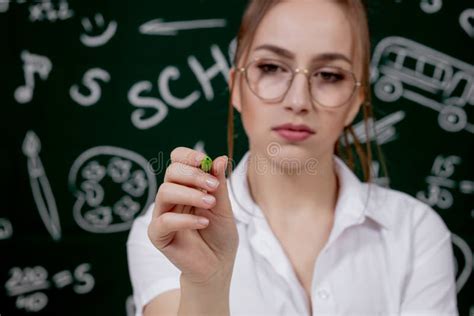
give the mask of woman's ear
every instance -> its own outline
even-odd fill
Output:
[[[361,88],[356,95],[356,99],[352,105],[351,106],[350,110],[347,112],[346,117],[344,124],[344,128],[350,125],[353,121],[359,111],[361,106],[364,101],[365,103],[365,93],[364,89],[366,88]]]
[[[231,94],[230,96],[233,107],[237,109],[237,111],[241,112],[240,88],[240,85],[238,81],[236,81],[236,77],[237,73],[234,66],[230,68],[229,79],[229,90]]]

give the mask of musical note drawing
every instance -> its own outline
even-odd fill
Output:
[[[81,21],[84,31],[86,32],[80,35],[80,40],[85,46],[92,47],[98,47],[106,44],[115,34],[117,30],[118,25],[116,21],[110,21],[107,26],[103,17],[101,13],[96,13],[93,21],[88,18],[83,18]],[[100,33],[96,35],[92,35],[92,33],[96,33],[98,32]]]
[[[43,0],[34,4],[30,5],[29,10],[30,14],[28,19],[32,22],[41,21],[46,21],[53,22],[66,20],[73,17],[74,13],[69,7],[69,3],[65,0],[61,0],[56,4],[49,0]],[[57,5],[57,9],[55,9],[55,5]]]
[[[470,8],[465,10],[460,14],[459,19],[459,23],[464,31],[472,38],[474,38],[474,9]]]
[[[413,41],[402,37],[387,37],[379,42],[375,48],[371,64],[371,81],[374,85],[374,90],[376,97],[385,102],[395,102],[402,97],[431,109],[439,112],[438,123],[441,128],[449,132],[457,132],[464,130],[470,133],[474,133],[474,124],[468,122],[466,111],[463,107],[467,105],[474,105],[474,66],[468,64]]]
[[[46,228],[53,239],[58,242],[61,238],[61,227],[57,208],[54,196],[52,190],[41,161],[39,154],[41,150],[41,145],[39,137],[31,130],[26,133],[22,148],[23,153],[27,158],[27,165],[33,197],[41,218]]]
[[[32,101],[33,94],[35,87],[35,80],[34,76],[36,72],[43,81],[47,79],[52,68],[52,64],[49,57],[33,54],[24,49],[21,54],[21,58],[23,61],[23,67],[25,79],[25,85],[18,87],[15,91],[14,96],[15,100],[19,103],[26,103]]]
[[[225,27],[227,23],[225,19],[211,19],[199,20],[183,21],[165,22],[160,18],[146,22],[139,27],[139,33],[147,35],[174,36],[177,35],[179,30],[190,30],[206,28],[220,28]]]
[[[98,146],[90,149],[81,154],[74,162],[70,170],[68,180],[70,189],[76,198],[73,208],[73,215],[76,222],[82,229],[95,233],[110,233],[124,231],[130,228],[134,219],[142,213],[153,200],[157,189],[155,175],[147,160],[137,153],[122,148],[107,146]],[[113,197],[106,195],[110,191],[114,192]]]

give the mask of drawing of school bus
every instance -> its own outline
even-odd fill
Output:
[[[402,37],[387,37],[378,43],[374,50],[371,65],[371,81],[374,85],[374,92],[377,98],[385,102],[395,102],[402,97],[439,112],[438,121],[440,127],[449,132],[457,132],[464,130],[474,134],[474,125],[468,121],[468,116],[466,112],[466,106],[474,106],[474,67],[468,64],[413,41]]]

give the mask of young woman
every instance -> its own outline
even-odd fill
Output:
[[[204,154],[182,146],[173,150],[163,183],[147,213],[135,220],[127,243],[129,266],[137,315],[440,315],[457,315],[455,280],[450,231],[436,211],[409,195],[371,183],[370,146],[365,152],[359,144],[356,148],[368,182],[361,182],[339,156],[339,137],[355,136],[350,126],[362,106],[365,123],[371,115],[369,93],[369,36],[365,9],[360,0],[252,0],[248,5],[242,21],[230,83],[231,93],[229,113],[229,155],[216,158],[209,174],[198,169]],[[233,172],[232,170],[233,108],[240,113],[250,147]]]

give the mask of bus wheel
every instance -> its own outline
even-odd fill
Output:
[[[438,122],[441,127],[445,130],[449,132],[456,132],[460,131],[466,127],[467,121],[467,117],[465,112],[462,108],[454,106],[447,105],[441,110],[438,116]]]
[[[394,78],[383,76],[376,82],[374,91],[377,97],[381,100],[387,102],[393,102],[399,99],[402,95],[403,91],[403,87],[400,81]]]

